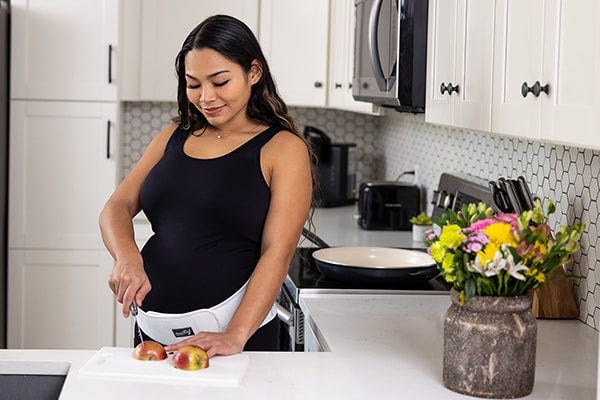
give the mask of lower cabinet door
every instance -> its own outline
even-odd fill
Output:
[[[113,265],[112,257],[105,251],[69,250],[22,250],[8,249],[8,348],[53,349],[97,349],[101,347],[114,345],[115,300],[107,282]]]

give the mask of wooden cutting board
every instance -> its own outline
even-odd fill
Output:
[[[134,359],[132,355],[133,348],[103,347],[79,370],[79,375],[109,379],[144,381],[178,384],[184,383],[189,384],[202,384],[216,386],[238,386],[250,361],[248,355],[238,354],[227,356],[215,356],[209,359],[209,368],[195,371],[186,371],[174,368],[171,355],[163,361],[142,361]]]

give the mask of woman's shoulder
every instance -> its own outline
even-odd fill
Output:
[[[290,131],[283,129],[274,135],[264,147],[266,157],[272,164],[270,165],[276,165],[279,163],[287,163],[295,160],[299,161],[305,159],[309,153],[308,152],[308,147],[304,139]]]
[[[273,149],[278,151],[305,152],[308,148],[305,140],[298,135],[284,129],[277,131],[272,138],[268,143],[269,147]]]

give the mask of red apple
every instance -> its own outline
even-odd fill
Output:
[[[147,361],[154,361],[163,360],[167,358],[167,353],[162,345],[156,342],[152,341],[143,341],[134,348],[133,357],[138,360]]]
[[[207,368],[209,367],[209,358],[206,352],[200,347],[193,345],[185,345],[178,349],[173,356],[173,361],[175,368],[191,371]]]

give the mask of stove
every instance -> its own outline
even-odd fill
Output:
[[[300,294],[333,294],[337,293],[350,294],[394,294],[402,293],[406,294],[445,293],[449,291],[450,286],[439,276],[425,282],[416,279],[398,283],[387,283],[383,281],[376,283],[350,283],[332,280],[325,277],[318,269],[312,253],[319,248],[299,247],[290,265],[284,285],[294,301],[298,302]]]
[[[451,286],[439,275],[426,282],[416,279],[398,283],[390,283],[383,280],[375,284],[369,283],[350,283],[328,279],[318,270],[312,254],[319,247],[299,247],[291,262],[286,279],[277,300],[278,316],[282,322],[281,337],[281,344],[282,350],[293,351],[304,351],[304,316],[298,304],[301,294],[447,294]],[[447,209],[459,210],[464,203],[483,201],[487,203],[490,198],[489,188],[470,179],[445,173],[441,175],[438,190],[434,191],[432,216],[439,216]],[[410,249],[418,251],[425,251],[422,249]]]

